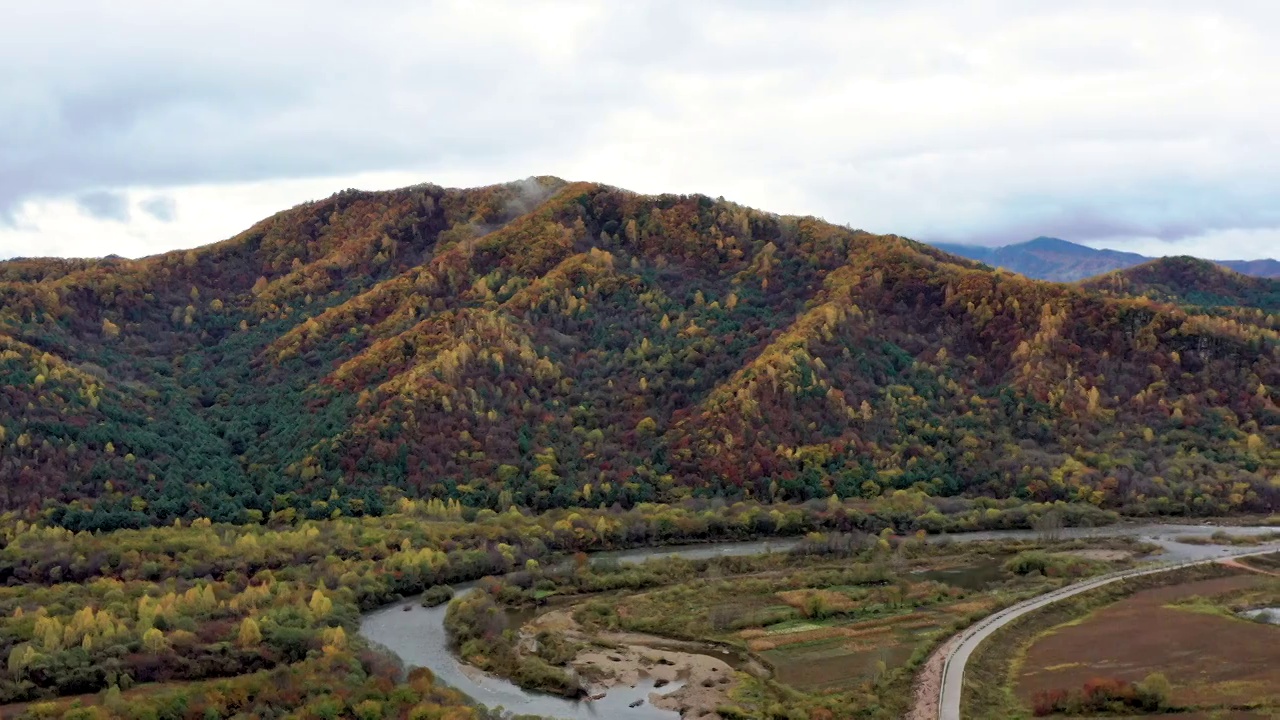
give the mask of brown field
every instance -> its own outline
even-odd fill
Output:
[[[1266,710],[1215,710],[1211,711],[1202,711],[1171,713],[1163,713],[1147,715],[1127,715],[1122,717],[1133,718],[1159,718],[1159,720],[1277,720],[1278,716],[1275,712]],[[1071,716],[1077,720],[1107,720],[1118,716]]]
[[[850,623],[817,623],[780,632],[762,633],[758,631],[740,633],[748,646],[776,668],[776,678],[781,682],[806,691],[821,692],[853,688],[874,677],[882,662],[888,669],[904,663],[926,636],[964,614],[993,607],[993,600],[984,598],[968,600],[905,614]]]
[[[790,645],[797,645],[839,638],[846,647],[860,650],[874,647],[901,632],[932,628],[939,626],[939,617],[931,613],[915,613],[896,617],[843,625],[816,625],[811,628],[768,634],[764,636],[754,635],[747,644],[750,649],[758,652],[771,650]]]
[[[1267,555],[1244,558],[1240,562],[1248,567],[1273,574],[1280,574],[1280,553]]]
[[[1097,611],[1078,622],[1064,625],[1037,639],[1027,651],[1017,685],[1017,694],[1027,702],[1039,690],[1078,689],[1090,678],[1105,677],[1138,682],[1153,671],[1163,673],[1173,685],[1173,702],[1184,707],[1207,707],[1258,702],[1280,702],[1280,627],[1170,607],[1170,603],[1196,596],[1207,597],[1248,590],[1267,580],[1260,575],[1240,575],[1142,591]]]
[[[846,594],[824,589],[800,589],[780,592],[776,593],[777,598],[787,605],[803,611],[810,602],[815,599],[820,601],[824,606],[834,611],[845,612],[857,608],[857,603]]]

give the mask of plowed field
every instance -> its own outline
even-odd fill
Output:
[[[1039,690],[1078,689],[1091,678],[1104,677],[1136,682],[1153,672],[1163,673],[1173,685],[1173,703],[1185,707],[1207,707],[1265,701],[1280,703],[1280,627],[1168,606],[1173,602],[1195,596],[1211,596],[1246,590],[1267,579],[1256,575],[1243,575],[1146,590],[1101,609],[1075,623],[1063,625],[1036,640],[1027,651],[1018,684],[1018,694],[1027,701]]]

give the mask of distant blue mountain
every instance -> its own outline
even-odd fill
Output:
[[[1110,250],[1098,250],[1057,238],[1039,237],[1026,242],[994,248],[950,243],[933,243],[938,249],[996,267],[1000,267],[1034,278],[1064,282],[1074,282],[1106,273],[1139,265],[1154,259],[1140,254]],[[1213,261],[1238,272],[1258,277],[1280,278],[1280,261],[1270,259],[1249,261]]]

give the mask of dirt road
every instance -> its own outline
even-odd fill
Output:
[[[1221,561],[1222,564],[1235,568],[1251,572],[1272,576],[1280,576],[1279,574],[1240,562],[1232,557]]]
[[[913,691],[915,703],[903,720],[936,720],[939,716],[939,704],[942,680],[946,662],[960,638],[958,633],[936,649],[925,662],[918,671]]]

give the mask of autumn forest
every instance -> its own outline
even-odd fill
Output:
[[[1199,267],[1201,286],[1176,292],[1186,268],[1162,261],[1076,286],[1037,281],[959,258],[902,237],[875,235],[807,217],[784,217],[701,196],[645,196],[602,185],[544,178],[462,191],[427,184],[390,192],[347,191],[279,213],[223,243],[136,260],[11,260],[0,265],[0,509],[74,531],[137,528],[197,520],[287,526],[302,520],[381,515],[403,498],[455,501],[467,509],[609,507],[700,498],[792,503],[831,497],[870,500],[899,489],[931,496],[1078,502],[1139,515],[1197,515],[1273,510],[1280,502],[1280,348],[1275,283]]]

